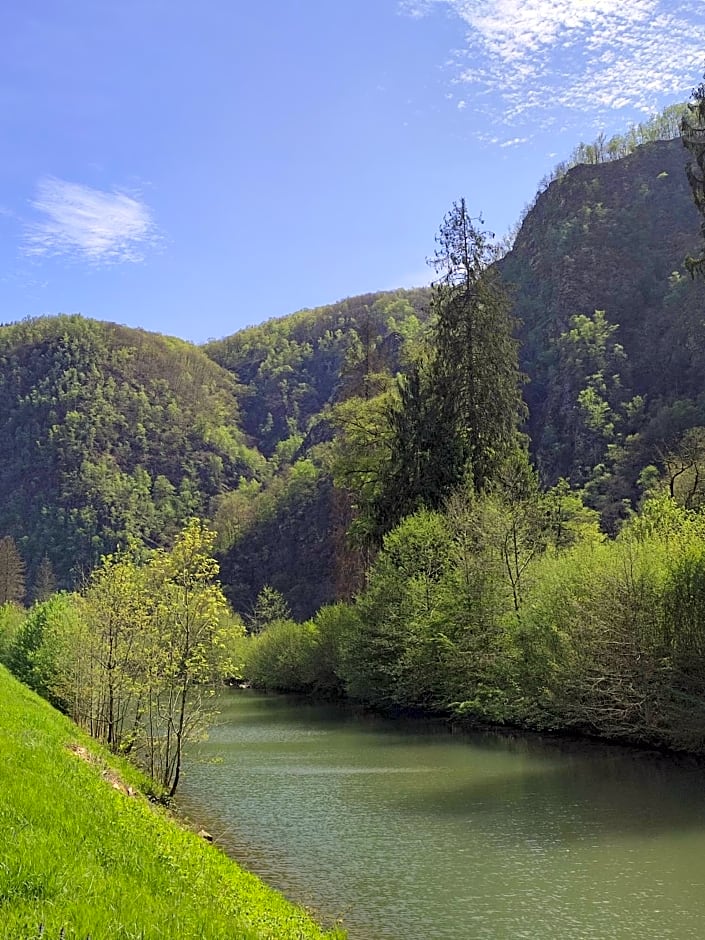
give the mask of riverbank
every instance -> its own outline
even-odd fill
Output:
[[[0,667],[0,939],[5,940],[33,940],[41,935],[48,940],[61,936],[67,940],[116,940],[139,937],[143,940],[215,940],[219,938],[250,940],[341,940],[343,931],[324,932],[306,913],[191,832],[185,830],[162,809],[148,802],[149,781],[129,764],[108,754],[64,717]]]

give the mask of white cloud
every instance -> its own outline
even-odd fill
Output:
[[[27,224],[25,230],[24,251],[30,255],[63,255],[102,264],[141,261],[145,248],[154,243],[157,237],[156,229],[150,212],[146,205],[135,198],[117,190],[108,192],[50,177],[39,180],[31,205],[41,217]]]
[[[700,77],[705,59],[705,3],[701,0],[404,0],[400,8],[414,17],[424,17],[436,9],[444,9],[461,20],[466,26],[466,47],[455,56],[457,80],[478,92],[490,89],[500,94],[504,105],[499,119],[508,124],[519,124],[528,119],[542,124],[556,106],[599,115],[625,106],[647,113],[656,109],[666,96],[685,98]]]
[[[503,141],[498,145],[502,148],[506,148],[516,146],[527,142],[529,138],[527,137],[517,137]]]

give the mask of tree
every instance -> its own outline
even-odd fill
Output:
[[[0,541],[0,605],[8,602],[21,603],[25,596],[25,565],[14,540],[11,536],[5,536]]]
[[[218,565],[211,555],[216,535],[195,517],[187,524],[170,552],[159,550],[154,553],[150,562],[151,589],[154,593],[150,628],[152,639],[146,677],[147,695],[147,710],[145,714],[145,734],[150,772],[173,797],[180,778],[184,743],[198,728],[203,719],[205,699],[214,681],[226,671],[225,652],[234,625],[227,615],[227,603],[217,580]]]
[[[683,144],[692,157],[686,168],[686,173],[692,192],[695,204],[701,215],[705,216],[705,81],[692,91],[691,99],[681,121],[681,133]],[[685,265],[691,276],[705,275],[705,254],[701,258],[686,257]],[[702,223],[701,232],[705,239],[705,222]]]
[[[275,622],[291,620],[291,611],[283,594],[267,583],[259,593],[255,605],[249,624],[251,633],[259,633]]]
[[[434,286],[433,308],[436,318],[431,374],[434,393],[449,407],[450,431],[459,439],[471,471],[474,488],[478,493],[485,489],[517,442],[517,429],[524,410],[520,391],[521,377],[518,367],[518,343],[514,336],[516,322],[511,314],[509,297],[491,264],[494,254],[490,234],[479,229],[470,217],[464,199],[445,217],[437,241],[438,246],[432,264],[440,277]]]
[[[74,718],[84,724],[93,736],[103,741],[114,750],[129,750],[134,743],[145,707],[144,666],[151,653],[149,646],[149,625],[151,594],[147,567],[140,564],[131,554],[125,552],[103,557],[99,567],[91,574],[84,593],[85,636],[69,638],[69,660],[72,666],[64,669],[73,679]]]
[[[422,506],[438,509],[454,488],[470,479],[476,492],[483,492],[518,442],[518,426],[524,410],[520,391],[521,377],[518,367],[518,344],[513,335],[516,322],[510,313],[510,301],[491,262],[495,256],[489,234],[476,227],[462,199],[444,219],[437,240],[437,250],[431,263],[440,277],[434,285],[432,348],[427,363],[419,363],[400,384],[398,401],[390,410],[389,420],[392,430],[392,453],[386,483],[378,503],[377,516],[382,532],[387,531],[405,515]]]
[[[57,583],[52,564],[47,554],[44,554],[37,570],[32,594],[34,602],[42,602],[49,599],[57,590]]]
[[[382,477],[372,500],[373,534],[379,544],[383,536],[390,531],[405,517],[424,507],[439,509],[445,498],[463,478],[466,461],[460,438],[454,431],[454,403],[449,395],[438,394],[434,388],[429,363],[422,362],[415,365],[407,376],[399,376],[396,397],[390,400],[387,413],[389,432],[389,461],[383,468]]]
[[[665,468],[669,494],[671,498],[675,499],[687,509],[696,509],[702,506],[705,490],[705,427],[694,427],[685,432],[676,446],[665,454],[659,453]]]

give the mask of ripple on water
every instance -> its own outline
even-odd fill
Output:
[[[207,758],[220,758],[219,763],[189,763],[184,779],[184,794],[232,852],[277,887],[332,919],[342,913],[353,940],[481,940],[487,938],[546,940],[628,940],[632,938],[701,938],[705,921],[705,780],[700,770],[613,749],[573,749],[517,739],[466,738],[432,733],[427,729],[400,733],[398,724],[363,721],[358,724],[330,709],[297,708],[274,697],[238,696],[224,697],[222,724],[200,752]]]

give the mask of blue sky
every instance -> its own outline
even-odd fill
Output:
[[[264,0],[119,0],[26,0],[0,8],[3,55],[0,64],[0,322],[46,313],[77,312],[200,341],[226,335],[248,324],[359,293],[425,283],[436,230],[453,201],[461,198],[500,236],[514,224],[544,175],[580,141],[619,131],[689,94],[705,67],[705,2],[698,0]]]

